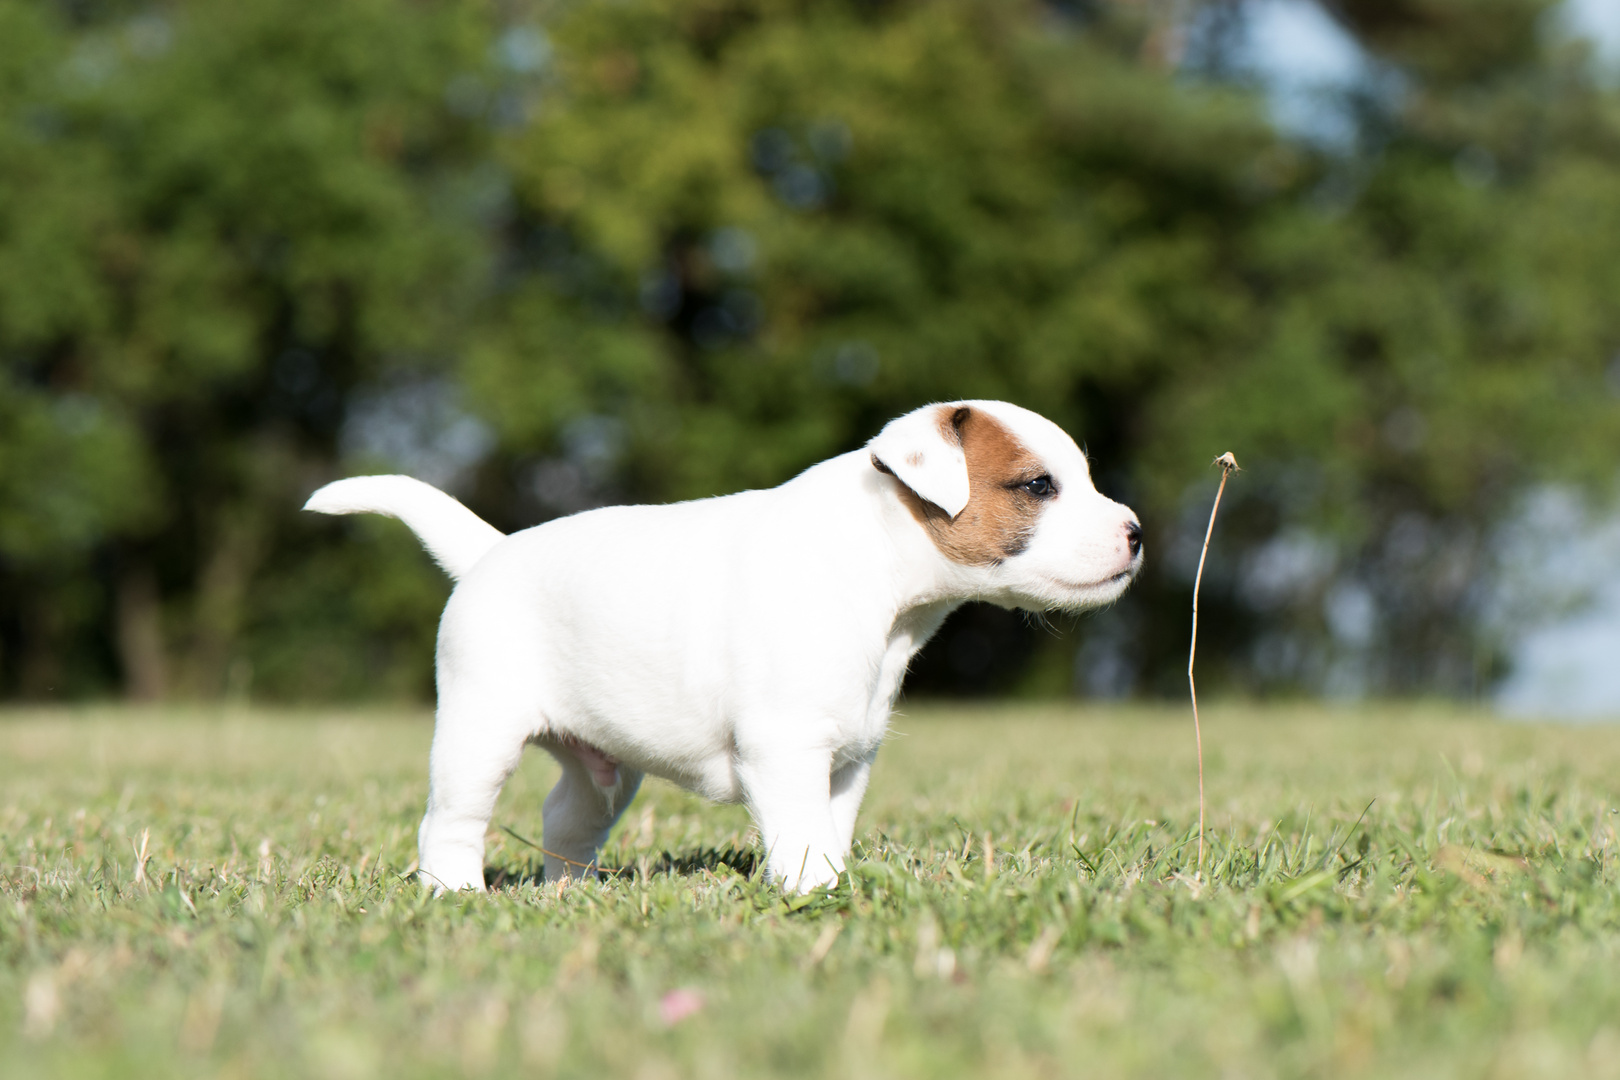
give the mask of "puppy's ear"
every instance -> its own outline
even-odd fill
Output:
[[[923,408],[891,421],[867,444],[875,468],[893,475],[921,498],[937,506],[954,519],[965,507],[970,499],[969,480],[960,429],[971,413],[966,406],[943,405]]]

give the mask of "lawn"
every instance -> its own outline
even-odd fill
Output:
[[[878,762],[850,878],[833,891],[787,902],[754,876],[746,815],[649,782],[605,853],[619,875],[571,888],[534,881],[540,809],[552,766],[532,753],[501,799],[487,859],[502,884],[492,895],[430,899],[407,877],[425,786],[428,716],[403,712],[35,711],[0,714],[0,1056],[6,1075],[306,1077],[489,1075],[672,1077],[1142,1076],[1620,1077],[1620,727],[1521,726],[1434,707],[1209,707],[1205,721],[1211,820],[1206,875],[1195,877],[1196,787],[1190,721],[1183,709],[909,706]]]

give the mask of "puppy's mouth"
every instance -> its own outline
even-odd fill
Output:
[[[1106,605],[1116,601],[1131,583],[1141,568],[1142,561],[1138,556],[1123,570],[1107,577],[1086,582],[1077,582],[1046,574],[1047,581],[1061,591],[1062,599],[1053,604],[1054,608],[1079,611]]]
[[[1104,589],[1117,585],[1128,585],[1142,569],[1142,555],[1138,554],[1133,556],[1121,572],[1091,581],[1065,581],[1058,576],[1048,573],[1047,580],[1060,588],[1068,589],[1069,593],[1089,593],[1095,589]]]
[[[1129,585],[1141,568],[1141,559],[1134,559],[1127,568],[1109,577],[1090,582],[1080,583],[1069,581],[1053,576],[1047,576],[1050,582],[1069,592],[1084,593],[1105,590],[1115,586]]]

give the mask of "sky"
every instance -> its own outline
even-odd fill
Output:
[[[1620,0],[1566,0],[1564,7],[1565,18],[1571,29],[1588,37],[1595,42],[1605,63],[1613,67],[1620,67]]]
[[[1351,123],[1332,95],[1372,76],[1372,68],[1360,46],[1312,0],[1256,0],[1250,6],[1241,63],[1267,87],[1274,120],[1286,131],[1300,137],[1330,143],[1348,143],[1352,134]]]
[[[1273,115],[1280,126],[1294,135],[1328,143],[1347,143],[1351,132],[1348,119],[1330,97],[1336,91],[1371,77],[1375,71],[1358,44],[1334,22],[1314,0],[1253,0],[1249,9],[1243,64],[1268,87]],[[1559,30],[1591,39],[1603,65],[1620,74],[1620,0],[1565,0],[1554,22]]]

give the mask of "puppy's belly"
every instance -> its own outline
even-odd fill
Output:
[[[732,756],[726,755],[699,762],[684,762],[677,765],[667,762],[660,762],[645,771],[652,775],[658,776],[713,801],[721,803],[736,803],[742,801],[743,795],[735,770]]]
[[[583,764],[598,786],[604,788],[614,787],[619,781],[619,760],[596,747],[575,738],[566,737],[559,740],[564,751],[571,753]]]
[[[610,788],[619,783],[621,766],[664,779],[713,801],[725,803],[741,801],[742,795],[735,771],[733,757],[729,752],[698,756],[687,754],[673,760],[632,747],[626,750],[617,740],[603,739],[604,743],[614,745],[616,749],[610,751],[582,737],[553,729],[532,737],[530,741],[560,755],[570,755],[581,763],[599,787]]]
[[[766,706],[741,707],[728,702],[724,679],[692,685],[677,679],[662,680],[623,678],[611,681],[576,670],[559,693],[544,701],[540,709],[552,737],[577,749],[574,753],[604,788],[613,784],[613,767],[620,765],[666,780],[718,803],[743,802],[746,794],[738,774],[739,745],[755,753],[789,753],[797,746],[809,757],[829,750],[833,769],[871,757],[885,737],[892,689],[885,683],[876,688],[858,687],[836,700],[807,708],[800,699]],[[756,703],[767,695],[749,694]],[[729,681],[746,686],[742,678]]]

